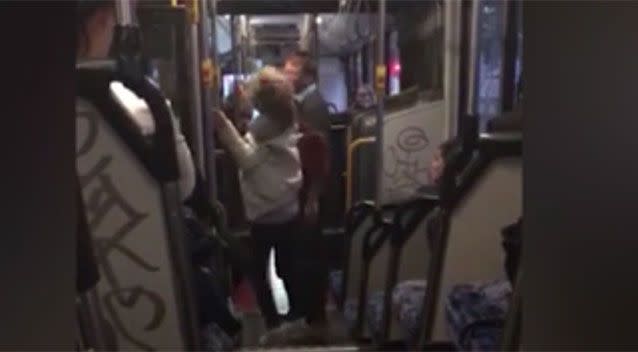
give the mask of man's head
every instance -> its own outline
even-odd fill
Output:
[[[287,78],[294,88],[297,93],[301,91],[313,83],[314,83],[317,75],[317,67],[311,55],[306,51],[301,50],[294,52],[287,57],[284,63],[283,71]]]

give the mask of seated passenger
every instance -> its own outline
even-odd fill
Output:
[[[215,123],[220,143],[228,152],[239,168],[239,180],[246,216],[251,225],[253,268],[253,283],[259,305],[268,329],[278,327],[281,319],[275,307],[267,277],[270,250],[274,248],[276,255],[277,271],[283,280],[288,292],[293,290],[293,266],[294,244],[300,207],[298,196],[303,180],[300,158],[297,143],[296,111],[294,103],[292,87],[275,68],[266,67],[249,82],[246,88],[246,97],[262,114],[247,125],[247,132],[242,136],[223,111],[217,111]]]
[[[77,61],[107,59],[110,50],[116,21],[115,16],[115,0],[95,0],[93,1],[83,1],[78,5],[77,26],[79,36],[78,40]],[[111,91],[120,104],[128,111],[130,116],[136,123],[144,136],[151,136],[155,131],[155,125],[148,107],[145,102],[119,82],[114,82],[111,86]],[[186,199],[191,193],[195,184],[195,170],[192,157],[178,123],[174,117],[173,124],[175,135],[175,143],[180,175],[179,186],[182,199]],[[78,112],[89,114],[97,112],[91,107],[81,101],[78,105]]]
[[[438,185],[440,181],[444,167],[445,157],[450,150],[454,144],[453,139],[448,141],[444,142],[439,146],[435,152],[431,161],[430,167],[428,169],[428,176],[430,184],[434,185]]]
[[[354,114],[368,110],[374,107],[376,103],[376,97],[374,91],[370,85],[365,84],[360,86],[357,90],[355,98],[351,108]]]
[[[79,2],[77,12],[77,26],[78,34],[77,61],[103,59],[107,59],[113,36],[116,22],[115,17],[115,0],[87,0]],[[199,316],[201,325],[213,323],[220,327],[231,337],[235,337],[238,333],[241,326],[232,316],[219,287],[215,283],[216,279],[193,255],[195,289],[200,309]],[[111,92],[120,105],[125,108],[131,118],[137,125],[142,135],[149,137],[155,133],[155,123],[146,102],[119,82],[114,82],[111,86]],[[191,153],[181,132],[178,121],[173,115],[173,123],[176,153],[180,177],[178,183],[180,193],[183,201],[192,194],[196,181],[196,171]],[[96,118],[101,118],[99,111],[86,101],[78,99],[76,105],[76,114]],[[190,226],[192,222],[186,221],[193,244],[206,235]],[[81,268],[77,271],[81,273],[89,271],[91,282],[88,284],[94,284],[97,276],[93,267]],[[78,265],[94,266],[89,260],[78,261]],[[79,247],[78,250],[83,249],[87,252],[93,250],[89,246]],[[78,257],[86,258],[90,253],[78,253]],[[79,234],[84,234],[89,231],[84,231]],[[210,327],[206,326],[204,332]]]
[[[167,102],[172,115],[176,154],[180,177],[178,181],[178,186],[182,200],[188,199],[191,195],[195,186],[196,176],[196,172],[192,155],[181,129],[179,121],[174,114],[169,101]],[[145,101],[139,97],[120,82],[113,82],[111,85],[111,92],[117,100],[127,111],[145,137],[149,137],[155,134],[155,124],[149,108]]]

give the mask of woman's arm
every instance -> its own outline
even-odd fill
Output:
[[[263,161],[262,151],[251,138],[243,138],[234,126],[222,111],[215,111],[215,123],[219,139],[222,144],[230,154],[232,158],[237,164],[240,169],[245,170],[249,169],[257,165]]]
[[[178,185],[181,194],[182,200],[189,198],[194,189],[196,181],[196,171],[192,154],[184,136],[181,131],[181,127],[178,119],[173,116],[173,124],[176,156],[180,175]]]

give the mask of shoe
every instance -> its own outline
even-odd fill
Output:
[[[296,321],[284,323],[279,327],[263,335],[260,339],[259,344],[263,347],[279,347],[293,345],[321,345],[326,343],[327,328],[323,325],[308,325],[304,318]]]

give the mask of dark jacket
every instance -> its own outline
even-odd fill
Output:
[[[307,201],[309,201],[309,190],[314,187],[322,193],[327,188],[327,183],[330,179],[330,172],[331,168],[330,161],[329,146],[325,137],[315,129],[307,127],[306,123],[300,122],[300,131],[302,135],[298,142],[297,146],[300,154],[303,176],[303,183],[299,195],[300,204],[302,204],[301,216],[305,217],[305,206]]]
[[[329,138],[331,129],[330,120],[330,114],[328,109],[328,105],[321,95],[318,89],[315,89],[304,98],[304,100],[298,103],[299,112],[298,116],[299,120],[307,124],[309,127],[321,132],[326,138]]]

